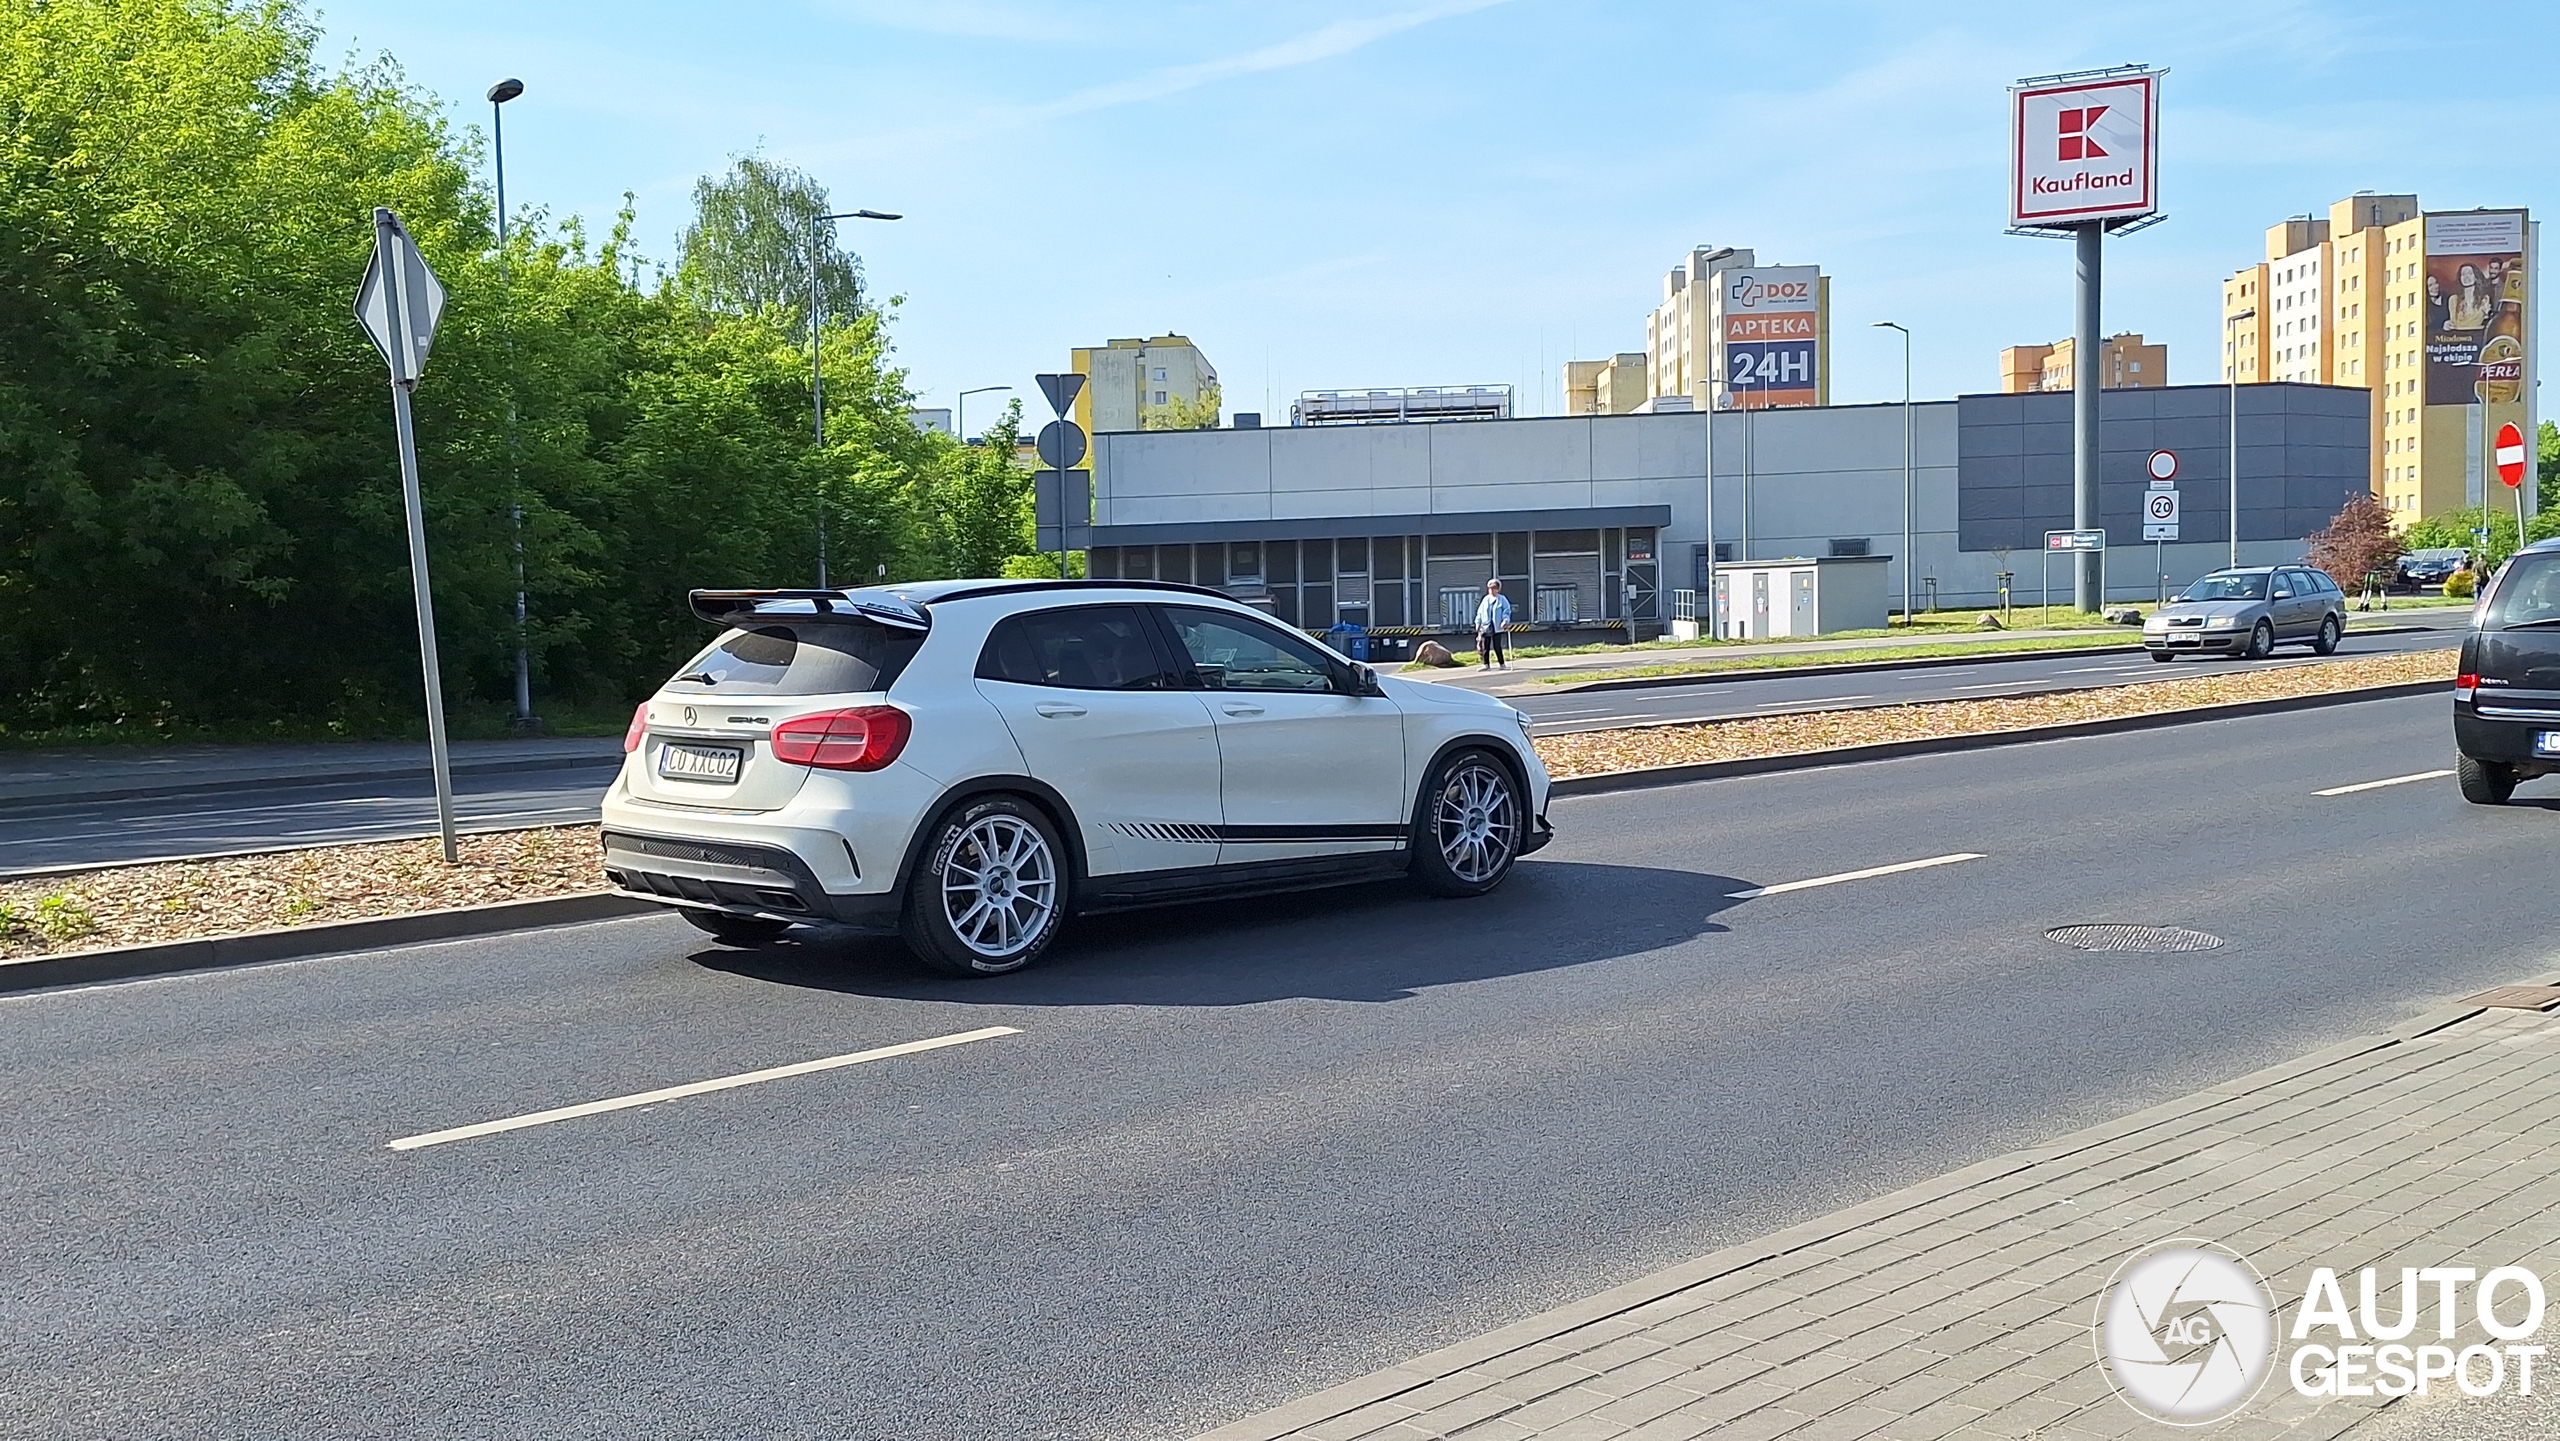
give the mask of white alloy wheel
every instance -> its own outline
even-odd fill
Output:
[[[1010,960],[1044,937],[1055,914],[1058,897],[1057,857],[1046,836],[1023,817],[993,811],[966,821],[941,876],[940,893],[944,916],[954,937],[976,954],[998,962]]]

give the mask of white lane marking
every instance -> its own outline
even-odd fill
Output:
[[[1873,695],[1859,694],[1786,701],[1772,702],[1755,708],[1763,710],[1784,707],[1793,707],[1827,705],[1867,699],[1872,699]]]
[[[1929,868],[1985,858],[1982,853],[1955,853],[1946,855],[1738,891],[1729,894],[1729,899],[1748,899]]]
[[[994,1026],[971,1031],[791,1064],[401,1138],[388,1142],[388,1149],[406,1151],[735,1088],[809,1074],[1020,1033],[1018,1027]]]
[[[2014,689],[2024,685],[2032,685],[2038,683],[2031,678],[2012,681],[1956,686],[1950,689],[1962,691],[2002,689]]]
[[[2396,777],[2318,790],[2312,793],[2319,797],[2331,797],[2411,783],[2445,778],[2454,774],[2452,769],[2436,769]]]
[[[1578,717],[1558,724],[1578,726],[1605,724],[1611,722],[1631,720],[1652,720],[1660,718],[1652,713],[1631,714]]]

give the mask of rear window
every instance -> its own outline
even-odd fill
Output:
[[[788,626],[765,626],[729,632],[686,664],[669,684],[669,691],[708,694],[798,696],[870,692],[888,689],[920,647],[922,635],[866,623],[836,621]]]
[[[2522,554],[2512,559],[2497,578],[2479,618],[2479,628],[2495,630],[2560,622],[2560,553]]]

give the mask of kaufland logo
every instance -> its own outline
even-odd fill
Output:
[[[2081,109],[2066,109],[2059,111],[2057,158],[2066,161],[2107,158],[2109,153],[2088,133],[2108,107],[2095,106]]]

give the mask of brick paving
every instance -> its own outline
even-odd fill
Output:
[[[1921,1441],[1942,1437],[2101,1438],[2180,1435],[2115,1398],[2094,1359],[2095,1301],[2121,1260],[2152,1241],[2202,1236],[2240,1252],[2266,1276],[2279,1309],[2277,1366],[2263,1390],[2214,1437],[2332,1438],[2372,1421],[2381,1432],[2416,1405],[2458,1420],[2467,1399],[2303,1398],[2286,1379],[2287,1332],[2315,1265],[2338,1270],[2354,1302],[2356,1268],[2382,1267],[2387,1296],[2400,1266],[2521,1265],[2560,1275],[2560,1014],[2465,1004],[2051,1142],[1998,1158],[1697,1260],[1216,1430],[1200,1441],[1686,1441],[1690,1438]],[[2482,1341],[2466,1299],[2459,1345]],[[2560,1295],[2541,1336],[2560,1332]]]

